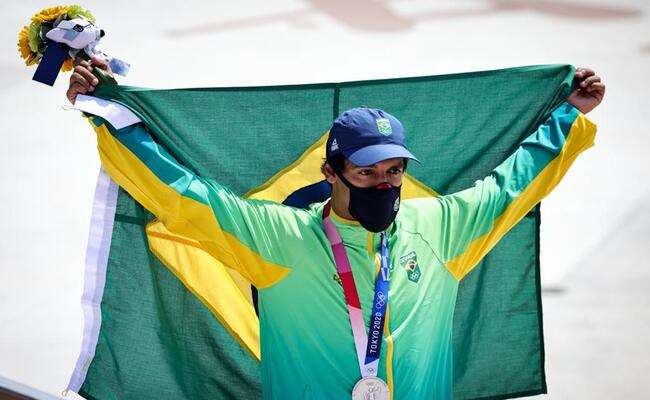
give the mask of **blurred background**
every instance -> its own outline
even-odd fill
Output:
[[[481,0],[431,1],[405,0],[309,0],[168,1],[112,0],[78,2],[92,11],[107,35],[103,42],[105,51],[132,64],[130,75],[120,80],[123,84],[153,87],[248,86],[376,79],[483,70],[533,64],[564,63],[594,68],[608,87],[603,104],[588,116],[600,127],[596,146],[581,157],[556,191],[542,205],[542,268],[548,395],[550,399],[649,398],[650,338],[650,159],[650,131],[644,118],[650,113],[650,3],[645,1]],[[0,27],[0,131],[4,137],[0,146],[0,369],[0,376],[58,395],[66,386],[80,349],[83,319],[80,305],[85,252],[93,194],[99,166],[94,135],[77,111],[64,111],[68,74],[61,74],[53,90],[31,80],[34,69],[23,66],[16,49],[17,34],[35,12],[56,2],[23,0],[0,2],[0,12],[5,21]]]

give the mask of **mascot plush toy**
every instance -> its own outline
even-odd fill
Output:
[[[109,56],[100,50],[99,44],[105,32],[95,25],[93,16],[90,12],[76,5],[47,8],[34,15],[30,25],[24,27],[19,36],[19,50],[27,65],[38,64],[33,79],[39,82],[52,86],[61,70],[65,71],[72,69],[72,62],[76,57],[89,58],[94,55],[99,55],[107,59],[111,72],[126,76],[130,66],[123,61]]]

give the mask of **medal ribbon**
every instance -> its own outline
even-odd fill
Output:
[[[383,329],[387,310],[389,285],[389,265],[387,241],[385,232],[381,232],[381,266],[375,282],[375,289],[368,334],[366,330],[357,290],[349,260],[338,231],[330,218],[331,205],[328,201],[323,211],[323,224],[326,235],[331,245],[338,274],[341,280],[348,309],[349,317],[354,339],[360,371],[363,378],[377,376],[378,367],[383,337]]]

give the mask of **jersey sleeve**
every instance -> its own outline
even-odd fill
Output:
[[[259,288],[268,287],[282,279],[289,271],[290,261],[286,250],[293,241],[299,240],[310,218],[307,212],[270,202],[243,199],[216,182],[200,177],[182,165],[167,151],[152,138],[145,126],[137,124],[116,130],[107,122],[94,116],[90,120],[97,134],[99,153],[102,165],[109,175],[135,199],[160,220],[170,232],[198,241],[206,251],[226,265],[236,270],[247,280]]]
[[[434,199],[433,207],[429,207],[429,227],[433,226],[435,250],[450,273],[459,280],[472,270],[500,239],[558,184],[579,154],[593,145],[597,127],[569,103],[564,103],[556,109],[542,125],[522,142],[514,153],[493,170],[491,174],[468,189]]]

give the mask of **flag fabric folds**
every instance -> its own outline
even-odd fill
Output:
[[[304,207],[329,197],[329,189],[320,172],[327,130],[340,111],[364,105],[385,110],[399,118],[406,130],[407,142],[422,164],[409,164],[403,190],[406,199],[453,193],[484,177],[514,151],[523,138],[531,134],[570,93],[574,69],[567,65],[548,65],[459,74],[372,81],[286,86],[155,90],[121,86],[100,86],[94,95],[122,104],[135,113],[154,136],[178,161],[202,177],[215,180],[240,196]],[[226,398],[247,399],[260,398],[259,329],[256,313],[256,292],[238,273],[210,257],[196,241],[172,233],[103,173],[98,184],[88,253],[84,297],[85,328],[82,352],[68,388],[90,399]],[[453,326],[453,392],[456,399],[507,398],[546,393],[539,268],[539,206],[521,220],[461,283],[457,295]]]

